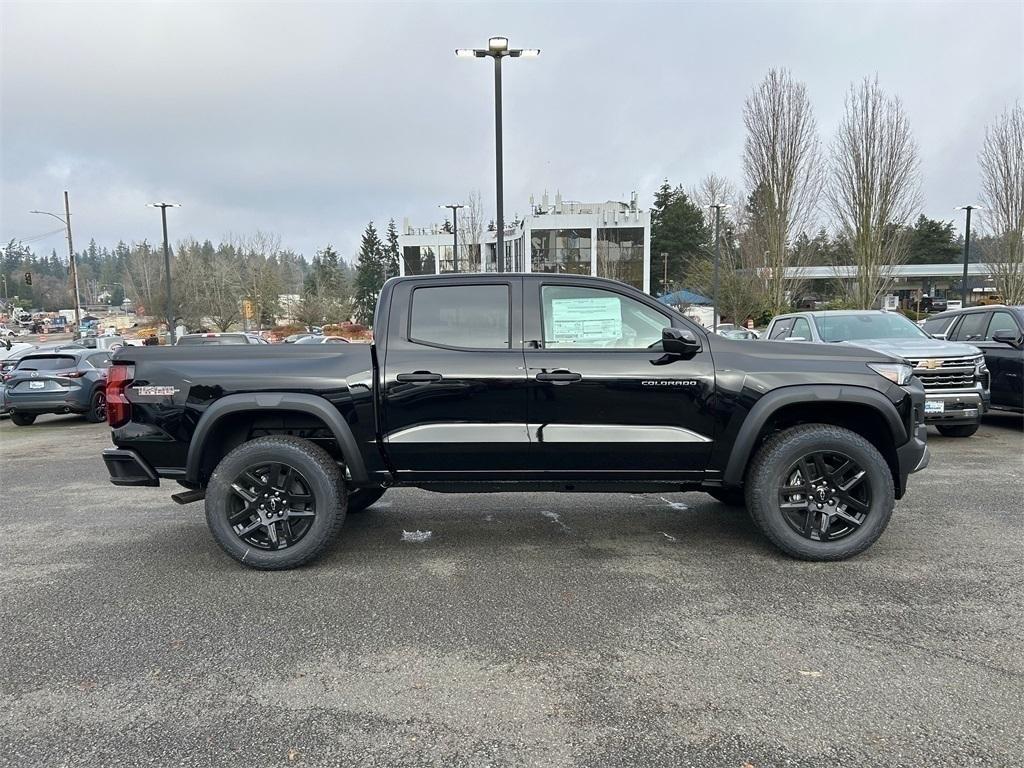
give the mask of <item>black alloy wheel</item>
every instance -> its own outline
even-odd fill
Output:
[[[267,462],[248,466],[230,483],[234,496],[232,507],[228,514],[228,522],[236,536],[247,545],[264,550],[274,551],[296,545],[311,530],[317,512],[316,505],[308,480],[294,467],[282,462]]]
[[[106,421],[106,402],[104,390],[98,389],[93,395],[90,401],[90,409],[85,413],[85,417],[89,422],[96,423],[100,423]]]
[[[786,522],[802,537],[816,541],[837,541],[851,534],[862,526],[871,508],[871,487],[866,481],[867,471],[851,457],[835,451],[822,450],[808,453],[792,464],[779,487],[779,507]]]

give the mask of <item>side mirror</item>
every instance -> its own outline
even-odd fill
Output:
[[[701,346],[697,337],[692,331],[670,327],[663,328],[662,337],[663,349],[666,354],[682,356],[691,356],[700,350]]]
[[[1024,345],[1024,336],[1011,329],[1001,329],[994,332],[993,337],[993,341],[1007,344],[1016,349],[1021,349]]]

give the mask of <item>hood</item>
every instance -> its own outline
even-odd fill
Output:
[[[940,358],[978,356],[983,353],[977,348],[968,344],[921,337],[922,338],[888,338],[838,342],[839,345],[858,346],[905,358]]]

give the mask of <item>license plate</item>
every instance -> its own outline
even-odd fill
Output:
[[[944,401],[928,400],[925,404],[925,414],[940,414],[944,413]]]
[[[45,382],[39,381],[29,381],[29,389],[45,389]]]

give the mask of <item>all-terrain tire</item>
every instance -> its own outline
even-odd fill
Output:
[[[106,407],[105,394],[103,388],[98,388],[93,394],[90,400],[89,410],[84,415],[85,420],[91,423],[100,423],[106,421]]]
[[[740,488],[711,488],[704,491],[720,502],[728,506],[739,507],[745,507],[746,503],[744,490]]]
[[[954,425],[935,425],[941,435],[948,437],[965,438],[974,435],[978,430],[980,425],[977,423],[972,424]]]
[[[15,412],[11,413],[11,422],[18,426],[27,426],[31,425],[35,422],[37,415],[35,414],[27,414]]]
[[[353,490],[348,494],[347,505],[347,514],[352,514],[361,513],[378,501],[384,494],[387,489],[381,488],[358,488]]]
[[[310,441],[290,436],[270,436],[249,441],[234,449],[223,458],[214,471],[207,486],[205,504],[208,525],[216,541],[227,554],[246,566],[263,570],[284,570],[298,567],[314,560],[336,539],[342,529],[347,509],[347,496],[340,468],[330,454]],[[252,546],[237,535],[229,522],[235,492],[231,486],[245,470],[263,462],[285,464],[296,472],[306,484],[313,499],[316,514],[309,529],[294,545],[272,551]]]
[[[769,540],[785,553],[795,558],[812,561],[829,561],[842,560],[863,552],[878,539],[888,524],[895,504],[894,485],[890,468],[881,453],[867,439],[849,430],[828,424],[806,424],[785,430],[771,437],[761,446],[748,470],[745,484],[747,507],[752,519]],[[865,482],[869,484],[871,503],[860,527],[843,538],[833,541],[816,541],[802,536],[787,523],[780,508],[780,488],[787,480],[785,473],[800,459],[814,452],[833,450],[853,458],[866,472]]]

